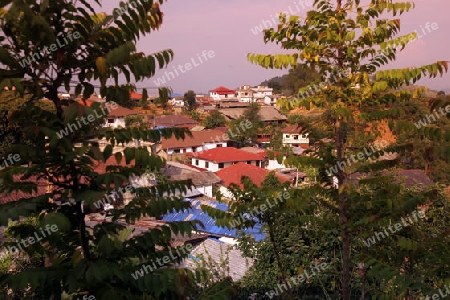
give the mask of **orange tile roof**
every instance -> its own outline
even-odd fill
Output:
[[[205,160],[210,161],[217,163],[233,162],[250,161],[260,161],[262,160],[260,155],[241,150],[233,147],[220,147],[218,148],[214,148],[209,150],[196,153],[188,153],[187,156],[194,157]]]
[[[270,172],[269,170],[265,169],[252,165],[241,162],[215,172],[215,174],[221,178],[222,184],[228,187],[232,183],[238,184],[242,188],[241,180],[242,176],[246,176],[250,178],[252,182],[259,186],[260,186],[262,182]],[[277,174],[276,175],[282,183],[290,180]]]

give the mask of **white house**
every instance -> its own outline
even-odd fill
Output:
[[[221,86],[209,91],[209,95],[212,99],[217,101],[225,99],[231,99],[236,97],[236,92],[225,87]]]
[[[283,162],[284,161],[286,157],[284,155],[280,164],[277,159],[277,155],[279,155],[280,154],[275,152],[273,153],[274,155],[272,159],[271,159],[269,154],[266,150],[262,148],[252,147],[244,147],[239,149],[245,151],[259,155],[263,159],[263,163],[260,166],[264,168],[270,170],[282,169],[286,168],[286,167]]]
[[[254,98],[258,99],[260,98],[264,98],[267,96],[272,96],[273,94],[273,88],[270,88],[266,86],[257,86],[251,89],[255,92],[253,94]]]
[[[213,198],[213,185],[220,182],[220,178],[212,172],[206,171],[201,171],[183,164],[175,162],[167,162],[167,166],[160,170],[165,176],[174,181],[185,180],[192,180],[192,183],[195,187],[188,191],[192,196],[203,195]]]
[[[254,102],[253,92],[254,94],[254,92],[250,85],[246,85],[239,87],[236,91],[236,95],[240,102]]]
[[[301,147],[305,149],[309,147],[309,138],[307,133],[299,133],[303,130],[302,129],[296,125],[289,125],[289,126],[283,129],[282,132],[283,135],[282,140],[283,145],[287,145],[293,147]]]
[[[174,137],[167,139],[162,139],[161,148],[167,155],[171,155],[175,154],[199,152],[219,147],[227,147],[227,142],[229,139],[228,135],[224,134],[222,131],[216,130],[204,130],[200,131],[192,131],[192,137],[186,135],[184,139],[177,139]]]
[[[191,158],[192,164],[197,167],[205,169],[209,171],[214,172],[240,162],[260,167],[262,162],[261,156],[256,154],[245,151],[232,147],[228,147],[226,148],[216,148],[201,152],[195,153],[188,153],[187,156]]]
[[[103,127],[121,128],[125,128],[126,127],[125,122],[125,117],[138,114],[137,112],[127,108],[120,106],[116,107],[118,108],[109,111],[106,122]]]

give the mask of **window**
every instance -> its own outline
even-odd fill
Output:
[[[209,168],[209,162],[205,162],[205,168]]]
[[[217,144],[217,147],[222,147],[222,144]]]
[[[257,161],[255,163],[257,167],[260,167],[260,163],[261,162]]]
[[[247,164],[251,164],[251,161],[247,161]]]
[[[298,135],[293,135],[293,139],[296,140],[298,140]]]
[[[224,167],[224,163],[219,163],[218,165],[219,169],[225,168]]]
[[[286,138],[290,138],[290,134],[289,136],[287,133]]]
[[[114,123],[115,119],[113,118],[108,118],[108,123],[111,123],[109,124]]]
[[[173,152],[176,153],[180,153],[180,149],[174,149]]]
[[[196,166],[200,165],[199,164],[199,160],[196,160],[195,163]]]

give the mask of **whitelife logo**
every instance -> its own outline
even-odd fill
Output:
[[[178,70],[183,74],[190,70],[194,67],[200,66],[203,63],[208,61],[208,58],[211,59],[215,57],[215,53],[211,50],[207,52],[207,50],[204,50],[201,55],[197,53],[197,58],[199,63],[198,64],[195,58],[191,58],[192,65],[189,61],[183,65],[178,65],[178,67],[173,66],[173,67],[175,74],[171,71],[166,71],[164,75],[164,76],[157,78],[157,80],[153,80],[156,86],[160,87],[160,86],[165,84],[167,82],[181,75],[178,71]],[[204,61],[202,59],[203,57]],[[184,67],[185,69],[182,68]]]

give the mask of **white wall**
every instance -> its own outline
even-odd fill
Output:
[[[114,123],[108,123],[108,121],[109,117],[105,122],[104,127],[118,128],[119,127],[125,128],[125,119],[122,117],[116,118],[118,117],[114,118]]]
[[[200,152],[211,149],[215,148],[219,145],[221,145],[223,147],[227,147],[227,143],[225,142],[220,142],[218,143],[206,143],[202,146],[194,147],[195,149],[195,152]],[[192,147],[188,147],[186,148],[176,148],[170,149],[172,148],[167,149],[167,154],[171,155],[176,153],[173,151],[176,149],[180,149],[180,152],[178,153],[189,153],[194,152],[193,150],[192,152]]]
[[[283,133],[283,137],[282,142],[285,143],[293,144],[304,143],[308,143],[309,145],[309,139],[307,134],[303,135],[299,134],[287,134]],[[294,136],[298,136],[298,139],[294,139]],[[290,137],[287,137],[288,136]]]
[[[283,168],[287,168],[286,167],[283,163],[281,164],[280,165],[276,159],[273,160],[269,160],[268,165],[265,169],[272,170]],[[284,160],[287,157],[283,157],[283,162]]]
[[[225,186],[221,185],[220,184],[219,190],[223,197],[230,199],[233,199],[233,195],[232,194]]]
[[[206,196],[211,197],[213,198],[212,185],[201,186],[199,185],[195,187],[197,188],[196,189],[202,193]]]

